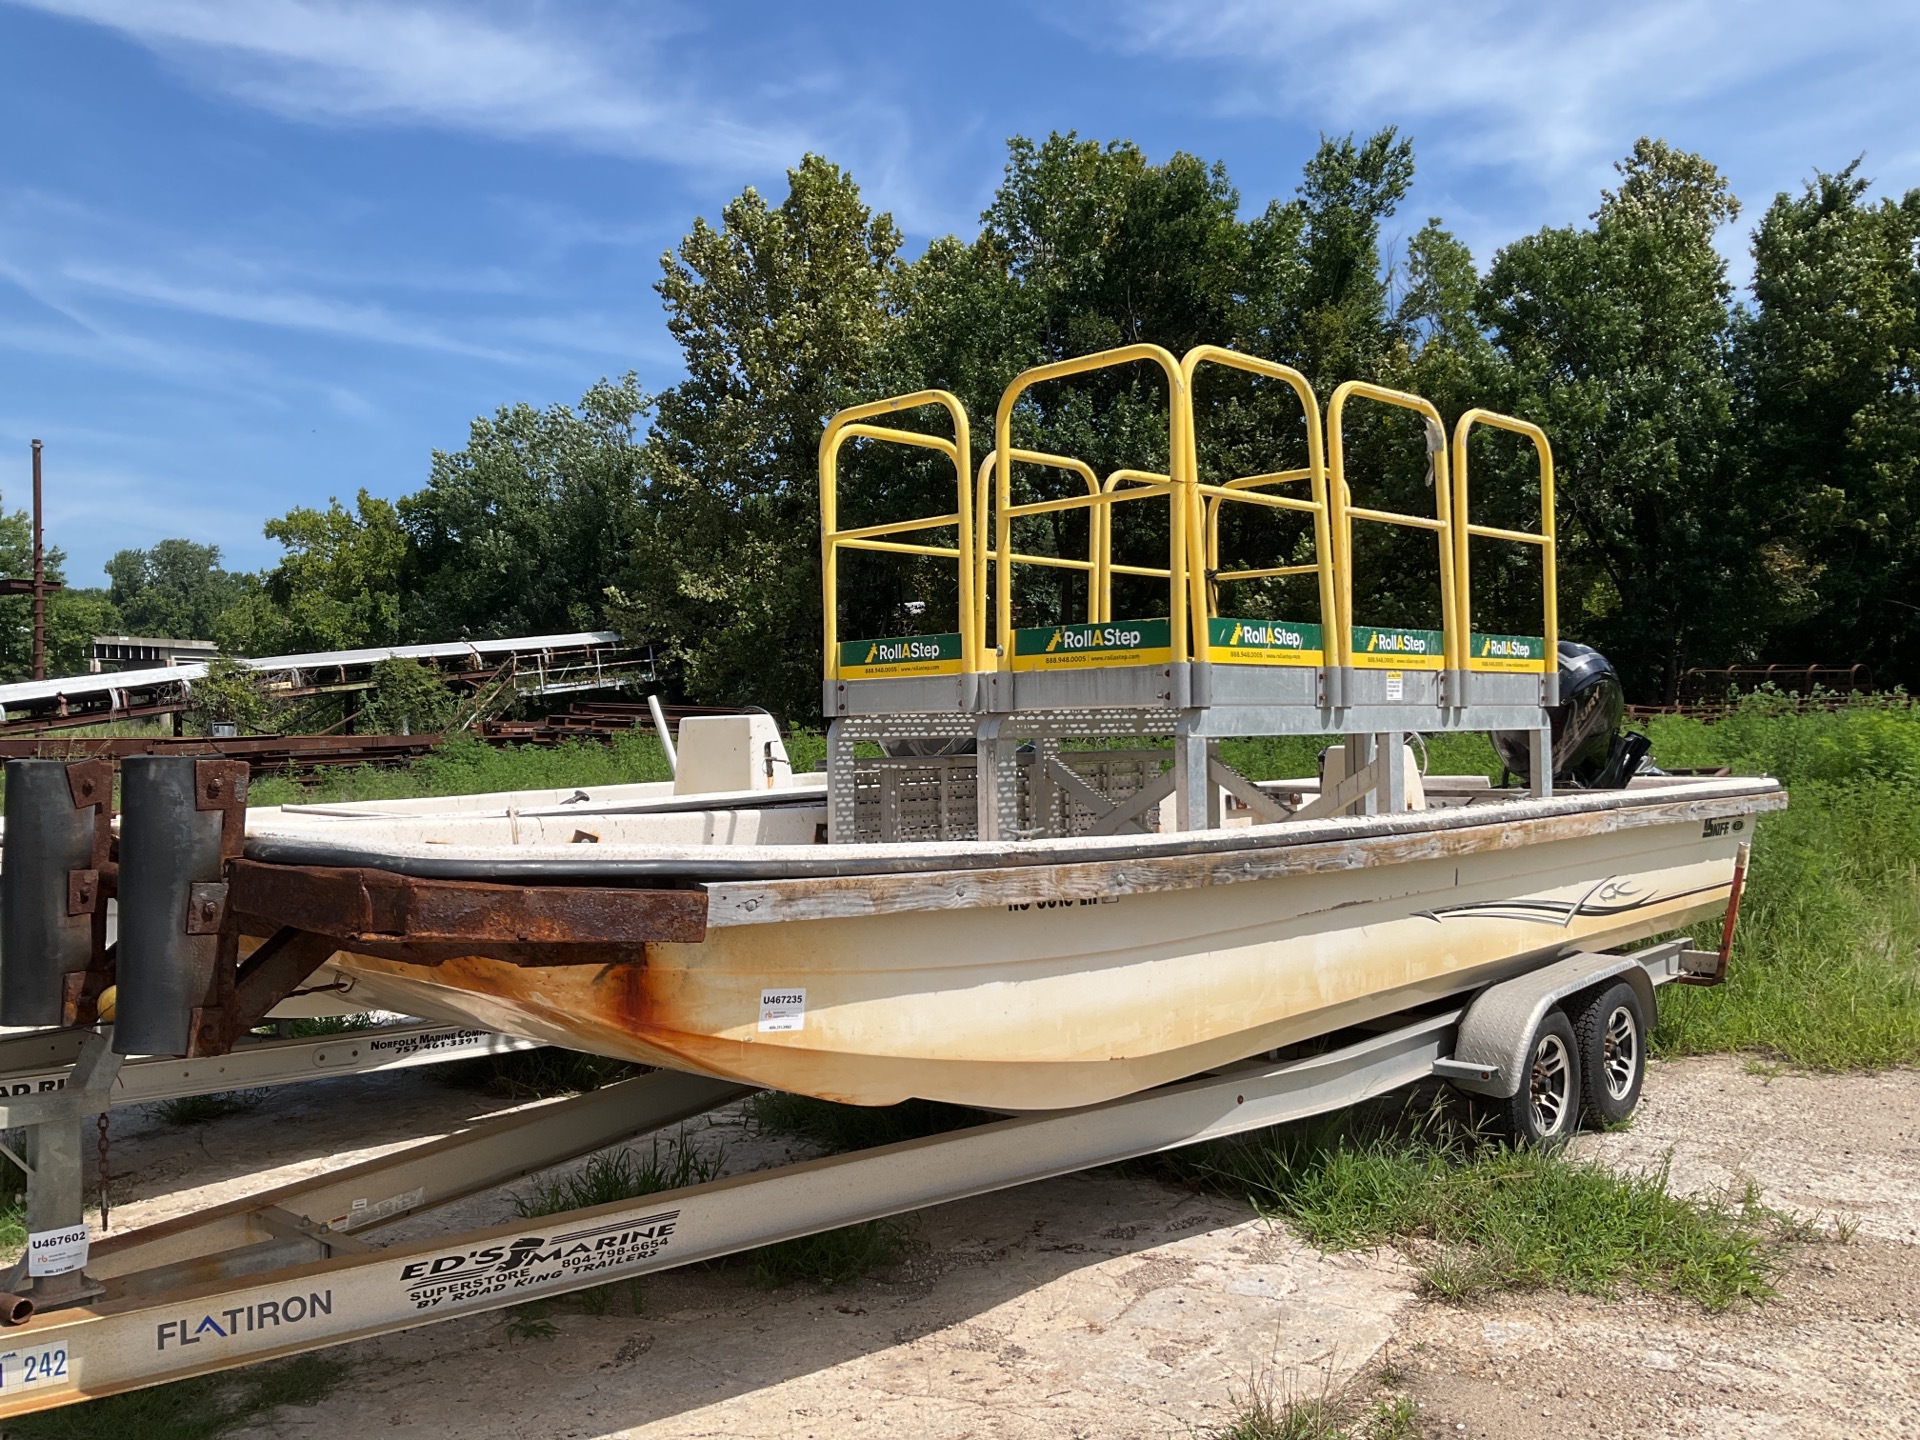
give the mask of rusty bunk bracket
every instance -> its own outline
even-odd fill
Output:
[[[428,966],[461,956],[483,956],[518,965],[601,965],[642,961],[648,943],[699,943],[706,935],[707,897],[701,890],[550,886],[424,879],[376,869],[279,865],[242,859],[228,865],[229,908],[240,933],[273,936],[284,926],[333,938],[336,948]]]
[[[288,965],[284,947],[262,946],[242,968],[239,957],[240,929],[228,899],[229,886],[225,879],[190,883],[185,923],[187,934],[216,936],[215,957],[204,999],[190,1011],[188,1059],[228,1054],[238,1039],[325,961],[331,950],[321,953],[294,978],[280,986]],[[222,872],[243,854],[250,767],[246,761],[204,759],[195,761],[195,809],[220,815],[219,858]],[[303,960],[312,946],[294,946],[294,955]]]
[[[229,1054],[242,1036],[264,1020],[273,1007],[293,993],[336,952],[338,945],[332,937],[284,926],[236,967],[223,962],[217,969],[207,1002],[192,1011],[188,1058],[200,1058]],[[238,928],[228,925],[237,937]]]
[[[93,809],[92,844],[87,866],[68,870],[66,878],[66,914],[71,917],[91,916],[91,937],[85,969],[68,971],[61,977],[61,1024],[66,1027],[90,1026],[98,1022],[100,996],[115,983],[117,955],[107,940],[108,900],[118,894],[112,825],[114,765],[109,757],[67,763],[66,778],[75,810]]]

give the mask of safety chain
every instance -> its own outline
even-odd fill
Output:
[[[97,1118],[97,1169],[99,1193],[100,1227],[103,1233],[108,1229],[109,1215],[108,1191],[109,1179],[109,1114],[103,1110]]]

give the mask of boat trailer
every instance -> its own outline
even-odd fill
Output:
[[[85,1265],[55,1276],[17,1276],[1,1315],[20,1319],[0,1333],[0,1418],[485,1312],[1051,1177],[1328,1113],[1436,1076],[1498,1098],[1527,1085],[1531,1048],[1565,1010],[1618,982],[1634,991],[1650,1029],[1658,985],[1714,982],[1725,958],[1672,940],[1629,954],[1579,954],[1489,987],[1465,1005],[1398,1016],[1335,1036],[1320,1054],[1252,1061],[1097,1106],[1014,1116],[936,1135],[512,1224],[382,1246],[368,1238],[397,1221],[746,1099],[752,1086],[662,1070],[576,1096],[529,1106],[394,1154],[105,1239],[80,1249]],[[7,1098],[0,1125],[26,1129],[32,1227],[81,1219],[80,1122],[113,1102],[115,1027],[86,1028],[63,1087]],[[130,1062],[142,1099],[182,1083],[161,1062]]]

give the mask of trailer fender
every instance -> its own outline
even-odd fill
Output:
[[[1436,1061],[1433,1072],[1465,1090],[1502,1099],[1515,1095],[1525,1068],[1528,1046],[1549,1009],[1560,1001],[1616,978],[1626,978],[1641,1000],[1649,1032],[1656,1023],[1657,1005],[1654,984],[1640,956],[1581,952],[1527,974],[1488,987],[1472,1001],[1461,1020],[1452,1058]]]

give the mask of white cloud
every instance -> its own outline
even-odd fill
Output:
[[[63,268],[64,278],[91,291],[211,317],[381,344],[437,351],[506,363],[521,358],[510,352],[458,339],[416,318],[398,316],[376,304],[343,301],[294,289],[244,289],[209,283],[183,283],[135,269],[97,264],[72,264]]]
[[[1730,125],[1749,147],[1790,137],[1794,152],[1870,130],[1891,155],[1910,154],[1916,135],[1910,109],[1913,67],[1920,58],[1920,32],[1910,0],[1859,0],[1844,6],[1692,0],[1630,0],[1609,4],[1541,4],[1536,0],[1465,0],[1444,6],[1418,0],[1353,0],[1339,7],[1282,0],[1120,0],[1067,23],[1083,40],[1134,55],[1197,63],[1215,72],[1210,108],[1226,114],[1287,116],[1338,128],[1433,121],[1441,125],[1451,160],[1470,164],[1531,167],[1542,181],[1590,184],[1638,133],[1672,126],[1718,135]],[[1821,161],[1844,163],[1851,151]]]
[[[721,94],[693,85],[664,52],[673,25],[657,10],[648,24],[626,11],[620,19],[570,27],[544,5],[503,17],[478,4],[382,3],[378,0],[12,0],[18,4],[105,27],[168,58],[215,88],[277,113],[306,121],[414,124],[520,140],[556,140],[596,151],[698,166],[785,166],[806,148],[805,138],[786,124],[743,119]]]

